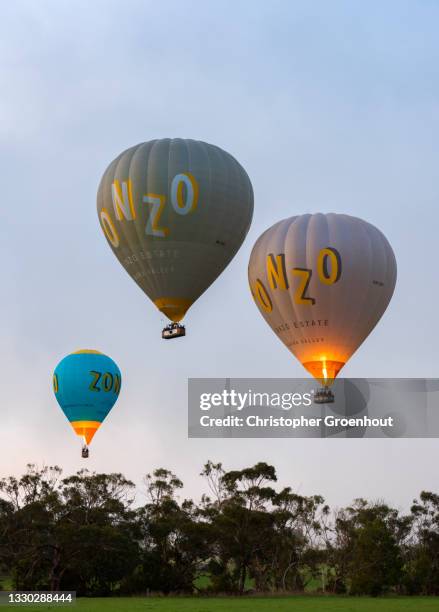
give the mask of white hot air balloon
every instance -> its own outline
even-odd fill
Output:
[[[397,273],[394,253],[385,236],[374,226],[358,218],[342,214],[318,214],[291,217],[275,224],[261,235],[252,249],[248,272],[251,291],[261,314],[280,339],[312,375],[326,386],[330,384],[353,354],[371,332],[387,308],[394,291]]]

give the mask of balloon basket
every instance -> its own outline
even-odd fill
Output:
[[[185,326],[177,323],[173,323],[166,326],[162,331],[162,338],[166,340],[182,337],[186,335]]]
[[[84,445],[82,448],[81,453],[81,457],[85,459],[89,457],[89,449],[87,445]]]
[[[331,390],[327,387],[323,387],[316,390],[314,396],[314,404],[323,404],[334,403],[335,397]]]

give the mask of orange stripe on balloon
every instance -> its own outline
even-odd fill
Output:
[[[81,437],[85,439],[86,443],[89,444],[93,438],[96,432],[100,428],[101,423],[97,421],[72,421],[71,424],[76,434]]]

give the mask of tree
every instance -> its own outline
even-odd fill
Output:
[[[57,487],[62,470],[56,466],[39,469],[29,463],[26,473],[20,478],[10,477],[0,479],[0,491],[6,498],[1,505],[1,515],[2,545],[0,549],[0,559],[9,569],[16,589],[40,589],[49,588],[50,582],[49,577],[52,560],[50,544],[55,522],[60,510],[60,499]]]
[[[123,578],[133,572],[139,561],[138,531],[135,512],[130,509],[133,501],[131,493],[135,485],[120,474],[97,474],[82,470],[75,475],[62,481],[61,496],[64,503],[63,519],[57,526],[54,546],[57,551],[57,570],[58,582],[65,588],[70,587],[82,594],[93,595],[105,595],[112,592]]]
[[[422,491],[419,500],[414,500],[411,510],[413,519],[413,529],[414,541],[408,555],[407,568],[407,577],[406,586],[410,594],[439,595],[439,495],[430,492]]]
[[[335,559],[339,559],[338,570],[342,569],[342,574],[337,578],[350,586],[350,593],[356,595],[368,595],[377,596],[389,590],[400,588],[401,584],[403,564],[402,545],[410,530],[410,517],[400,517],[398,511],[382,503],[370,504],[364,500],[359,499],[350,507],[339,513],[336,519],[335,530],[337,535]]]
[[[439,595],[439,495],[422,491],[407,517],[382,502],[372,503],[359,499],[348,507],[332,513],[321,496],[300,496],[289,487],[278,490],[275,467],[262,462],[240,470],[226,471],[221,464],[208,461],[201,472],[210,490],[198,504],[189,499],[178,499],[184,483],[171,471],[160,468],[145,477],[147,502],[141,507],[134,507],[134,485],[121,474],[98,474],[82,470],[64,479],[60,467],[38,468],[31,464],[23,476],[0,479],[0,570],[12,578],[14,587],[23,590],[76,590],[79,595],[96,596],[145,592],[192,593],[199,588],[199,578],[204,573],[209,575],[211,592],[241,594],[252,589],[261,592],[302,592],[311,580],[321,580],[323,591],[377,596],[387,592],[405,592],[409,594]]]
[[[219,590],[234,591],[242,595],[245,589],[247,578],[253,574],[253,579],[258,575],[257,560],[269,546],[273,532],[273,518],[268,510],[270,503],[275,497],[275,491],[266,484],[277,480],[274,467],[264,463],[259,463],[252,467],[237,471],[224,472],[222,465],[209,462],[204,467],[202,474],[208,481],[210,488],[216,494],[216,499],[203,498],[203,517],[209,521],[212,555],[209,565],[214,586]]]
[[[139,577],[139,583],[145,589],[166,593],[175,592],[191,593],[204,558],[207,554],[205,528],[198,520],[198,510],[192,501],[186,500],[180,505],[176,496],[177,492],[184,485],[171,471],[161,468],[147,475],[145,479],[148,503],[137,512],[142,531],[142,571]]]
[[[0,558],[12,574],[15,588],[35,590],[73,588],[81,594],[109,594],[114,586],[138,562],[136,541],[131,520],[134,515],[129,510],[130,501],[127,496],[128,492],[134,485],[119,474],[90,474],[84,470],[69,478],[60,481],[61,471],[58,467],[38,469],[30,464],[25,475],[18,479],[12,477],[0,480],[0,491],[9,501],[2,500],[0,507],[0,527],[2,535]]]
[[[301,496],[292,492],[289,486],[277,494],[273,501],[274,507],[273,513],[275,520],[275,537],[273,541],[273,548],[271,570],[273,574],[273,585],[277,590],[290,591],[303,591],[308,580],[317,577],[325,560],[325,553],[322,547],[323,540],[322,535],[323,518],[329,514],[329,507],[325,505],[322,497],[317,495],[309,497]]]

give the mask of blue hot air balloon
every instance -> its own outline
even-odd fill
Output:
[[[115,362],[109,357],[95,350],[83,349],[70,354],[60,361],[53,374],[53,387],[56,399],[76,434],[82,438],[84,444],[82,453],[83,457],[88,457],[88,445],[117,400],[121,386],[121,373]]]

